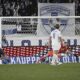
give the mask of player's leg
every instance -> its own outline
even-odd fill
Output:
[[[59,60],[58,51],[59,50],[56,50],[55,53],[55,58],[56,64],[59,64],[57,65],[62,64]]]
[[[58,50],[54,50],[54,55],[53,55],[51,64],[54,65],[58,65],[62,64],[59,60],[58,54]]]
[[[52,59],[51,65],[52,64],[59,64],[60,62],[59,61],[58,52],[61,46],[59,45],[54,45],[52,46],[54,53]]]
[[[56,65],[59,61],[58,58],[58,50],[55,50],[54,54],[55,60]]]
[[[55,50],[53,50],[52,61],[51,60],[51,65],[56,65],[56,59]]]
[[[54,50],[52,58],[52,60],[51,64],[56,65],[57,64],[59,60],[58,59],[58,54],[57,56],[58,50]]]
[[[56,65],[56,56],[57,46],[56,45],[52,45],[53,54],[51,63],[52,65]]]
[[[2,64],[1,53],[0,55],[0,64]]]
[[[36,62],[36,63],[40,63],[42,61],[47,57],[48,57],[48,54],[41,56],[39,60],[37,61]]]

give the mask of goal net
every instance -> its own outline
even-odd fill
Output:
[[[63,36],[66,37],[73,37],[80,36],[80,24],[79,26],[80,22],[80,17],[76,16],[71,16],[73,17],[69,16],[70,17],[66,16],[62,16],[64,17],[59,16],[53,17],[46,16],[44,17],[28,17],[24,18],[26,17],[20,18],[21,17],[17,18],[16,17],[14,18],[2,18],[1,20],[1,24],[2,34],[4,34],[8,36],[17,36],[22,35],[20,36],[21,38],[23,34],[25,38],[25,36],[28,37],[28,35],[31,36],[43,37],[47,37],[51,34],[50,33],[53,29],[55,25],[55,24],[59,24],[60,25],[60,29],[62,33]]]
[[[44,45],[47,44],[48,40],[49,37],[51,32],[54,28],[55,25],[58,24],[60,25],[60,29],[65,40],[67,41],[67,39],[77,39],[79,40],[80,37],[80,17],[78,16],[54,16],[56,17],[52,16],[43,16],[45,17],[41,16],[41,17],[40,16],[36,17],[22,17],[6,18],[2,18],[1,21],[1,28],[2,36],[5,35],[7,40],[8,40],[9,45],[12,43],[10,42],[11,40],[15,43],[12,44],[15,46],[21,46],[21,42],[24,40],[30,40],[31,44],[29,45],[36,45],[40,44]],[[39,43],[40,39],[42,42]],[[78,40],[78,43],[80,42]],[[24,44],[27,45],[29,44]]]
[[[78,16],[54,16],[56,17],[52,16],[46,16],[42,17],[38,16],[39,17],[20,17],[6,18],[2,18],[1,21],[1,28],[2,36],[4,36],[5,34],[6,39],[7,47],[3,44],[2,46],[5,53],[9,56],[10,56],[11,60],[12,60],[14,56],[16,60],[20,59],[25,58],[27,64],[29,64],[29,62],[34,61],[31,63],[33,63],[41,56],[42,56],[48,53],[49,50],[50,52],[50,50],[47,45],[51,31],[54,30],[54,26],[57,24],[61,25],[60,26],[60,29],[62,33],[63,37],[67,43],[69,40],[69,48],[71,49],[72,53],[76,53],[74,52],[78,49],[76,48],[79,47],[80,47],[80,17]],[[16,65],[16,63],[17,63],[19,62],[14,60]],[[71,62],[75,60],[76,62],[75,57]],[[20,62],[20,64],[23,64],[23,62]],[[13,64],[14,64],[13,60],[12,63]],[[3,38],[2,41],[4,41]],[[79,51],[80,48],[78,48]],[[68,60],[67,57],[66,60]],[[32,56],[34,57],[29,57]],[[38,58],[36,58],[37,56]],[[63,62],[65,62],[64,60]],[[21,56],[23,57],[20,57]],[[51,58],[50,59],[51,61]]]

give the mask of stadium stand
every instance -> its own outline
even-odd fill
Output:
[[[0,16],[28,16],[37,15],[37,0],[32,1],[34,0],[25,0],[27,1],[23,0],[6,0],[8,1],[4,0],[0,0],[0,5],[1,3],[0,8],[0,12],[1,10],[3,11],[1,12],[0,13]]]
[[[14,27],[15,29],[15,31],[13,32],[18,33],[28,33],[35,34],[37,29],[37,19],[25,19],[27,18],[21,19],[17,19],[13,18],[15,19],[9,18],[5,19],[5,17],[2,21],[3,26],[6,26],[6,27],[2,28],[5,29],[3,28],[9,29],[7,28],[7,25],[10,29],[11,28]],[[5,30],[4,30],[1,32],[4,34],[5,34]],[[18,29],[21,27],[21,30]],[[16,30],[17,28],[17,32]],[[10,27],[10,26],[11,26],[12,27]]]
[[[49,46],[29,46],[23,47],[15,46],[13,47],[3,47],[4,53],[11,57],[24,56],[22,57],[32,56],[36,56],[34,57],[38,56],[39,57],[48,53],[48,51],[52,50],[49,48],[47,47]],[[72,55],[75,55],[80,56],[80,46],[69,46],[69,50],[70,50]],[[62,53],[63,53],[63,52],[62,51]]]
[[[47,54],[48,48],[47,46],[32,46],[22,47],[16,46],[14,47],[3,47],[4,53],[11,57],[12,55],[12,57],[19,56],[25,56],[23,57],[30,56],[40,56],[46,54]],[[40,55],[40,53],[41,53],[41,54]]]
[[[40,3],[75,3],[75,9],[76,13],[75,14],[79,16],[80,14],[80,8],[79,10],[80,6],[80,1],[78,0],[25,0],[27,1],[23,0],[0,0],[0,5],[1,3],[0,8],[0,16],[37,16],[38,14],[38,6],[37,8],[39,2]]]

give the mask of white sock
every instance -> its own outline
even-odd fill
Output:
[[[53,55],[51,63],[55,63],[55,57]]]
[[[59,64],[59,59],[57,55],[55,55],[56,60],[55,58],[57,64],[58,62]]]
[[[0,64],[2,64],[2,60],[0,60]]]
[[[50,63],[56,63],[56,54],[54,54],[52,58],[52,62]]]
[[[54,54],[53,57],[55,59],[53,59],[55,63],[59,63],[59,59],[57,54]]]

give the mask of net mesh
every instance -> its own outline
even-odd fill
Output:
[[[69,16],[61,17],[56,16],[58,17],[49,17],[45,16],[47,17],[32,17],[28,18],[30,17],[22,18],[18,17],[20,18],[2,18],[2,34],[8,35],[19,34],[25,34],[30,35],[28,34],[34,35],[32,34],[43,37],[44,36],[49,36],[51,31],[52,31],[55,25],[58,24],[60,25],[60,29],[63,35],[69,37],[71,37],[80,36],[80,17],[77,16],[76,18],[76,16],[72,17],[74,16],[70,17],[72,16],[68,17]]]

